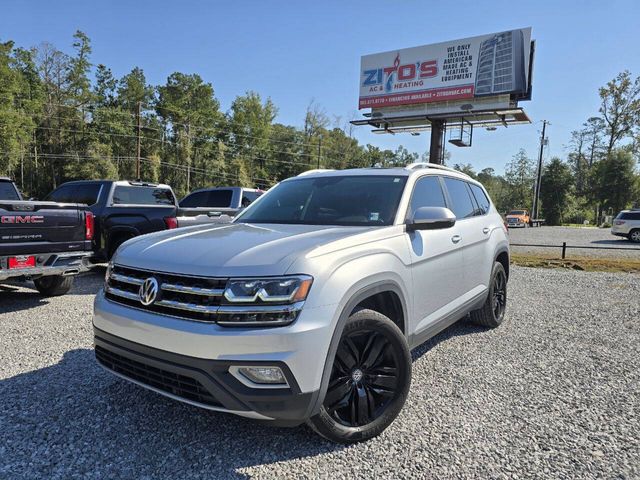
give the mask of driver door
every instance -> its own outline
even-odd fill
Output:
[[[418,230],[407,233],[411,258],[411,268],[413,283],[413,316],[411,330],[414,334],[419,334],[460,306],[460,298],[464,293],[464,268],[462,250],[462,238],[457,224],[450,228],[431,230]],[[447,207],[440,177],[433,175],[420,177],[415,183],[406,217],[412,217],[416,209],[422,207]]]

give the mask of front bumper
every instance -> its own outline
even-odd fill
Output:
[[[0,257],[0,280],[6,280],[10,278],[36,278],[44,276],[57,275],[67,276],[76,274],[87,271],[90,267],[89,258],[93,252],[64,252],[62,253],[32,254],[24,254],[35,256],[37,260],[37,266],[30,268],[12,269],[8,269],[8,258],[11,256]]]
[[[110,371],[128,380],[172,398],[201,407],[258,419],[273,420],[280,425],[298,425],[315,413],[325,359],[327,355],[332,330],[331,325],[333,310],[328,307],[303,309],[297,321],[286,327],[262,328],[231,328],[156,314],[122,305],[105,298],[102,290],[96,297],[94,309],[94,320],[96,355],[98,362]],[[229,372],[230,366],[279,366],[287,379],[288,388],[253,388],[241,382]]]

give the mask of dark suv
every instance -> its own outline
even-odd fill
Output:
[[[177,227],[176,213],[177,203],[175,196],[169,185],[129,181],[92,180],[90,181],[74,181],[65,183],[49,194],[46,200],[58,202],[86,204],[95,217],[95,233],[93,241],[94,261],[108,260],[123,242],[139,235]]]

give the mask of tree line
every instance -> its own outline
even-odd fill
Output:
[[[360,145],[353,136],[352,126],[338,118],[331,119],[323,109],[313,102],[308,106],[302,128],[274,122],[278,111],[272,100],[251,91],[234,99],[228,112],[222,112],[212,85],[204,81],[198,74],[172,73],[163,85],[149,85],[141,68],[136,67],[121,78],[116,78],[106,65],[92,63],[90,38],[79,30],[73,36],[73,52],[68,54],[47,43],[28,49],[16,47],[12,41],[0,43],[0,174],[13,177],[27,196],[41,197],[63,182],[76,179],[137,179],[171,184],[179,196],[199,187],[211,185],[237,185],[267,188],[280,180],[313,168],[345,168],[378,165],[402,165],[417,160],[418,156],[401,146],[394,151],[381,149],[372,145]],[[140,172],[136,171],[139,148]]]
[[[580,128],[572,132],[570,144],[566,146],[567,153],[566,158],[553,157],[543,167],[540,188],[541,214],[548,224],[581,223],[601,224],[607,215],[615,216],[620,210],[631,207],[640,207],[640,178],[636,167],[640,158],[640,76],[634,79],[629,71],[624,71],[598,90],[600,104],[597,115],[588,118]],[[454,165],[458,169],[483,182],[501,212],[519,208],[531,209],[537,173],[537,160],[530,158],[522,148],[507,164],[503,176],[495,175],[494,169],[488,168],[477,173],[470,164]]]
[[[313,101],[306,109],[303,125],[298,127],[275,122],[278,110],[272,100],[250,91],[235,98],[228,111],[222,111],[212,85],[196,74],[173,72],[161,86],[148,84],[143,69],[136,67],[118,79],[106,65],[93,63],[90,38],[79,30],[73,35],[72,51],[68,54],[47,43],[31,48],[16,47],[13,41],[0,42],[0,175],[12,176],[27,197],[41,198],[62,182],[77,179],[137,179],[171,184],[179,197],[198,187],[213,185],[236,185],[267,188],[279,181],[312,168],[351,168],[371,166],[399,166],[420,160],[428,161],[427,153],[421,157],[400,145],[395,151],[357,142],[350,123],[330,116]],[[600,111],[573,134],[567,159],[554,158],[544,168],[541,187],[542,213],[552,223],[600,219],[601,214],[628,206],[639,199],[636,166],[640,133],[640,81],[624,71],[600,90]],[[507,165],[503,176],[488,168],[476,173],[470,165],[455,165],[484,183],[501,213],[512,208],[531,208],[535,178],[535,162],[521,149]]]

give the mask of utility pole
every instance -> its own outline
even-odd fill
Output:
[[[430,141],[429,162],[433,163],[442,164],[444,163],[443,152],[443,140],[445,124],[445,121],[441,119],[437,119],[431,120],[431,134]]]
[[[532,218],[537,220],[538,216],[539,204],[540,188],[542,172],[543,152],[546,139],[545,137],[546,127],[549,122],[543,119],[543,125],[540,142],[539,158],[538,160],[537,177],[535,185],[533,205],[532,212]]]
[[[142,101],[139,101],[137,107],[137,150],[136,173],[136,179],[139,180],[141,179],[141,105]]]
[[[318,147],[317,162],[317,168],[320,169],[321,151],[321,137],[319,137]]]

